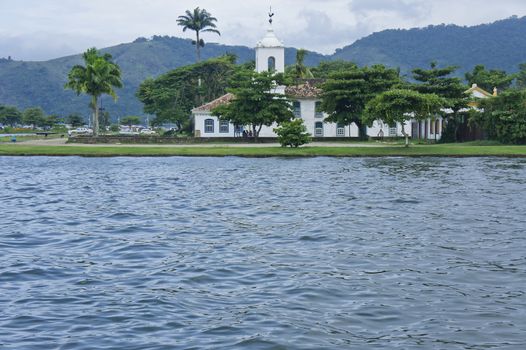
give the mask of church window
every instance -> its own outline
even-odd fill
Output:
[[[389,136],[394,137],[396,137],[398,134],[398,129],[396,124],[392,124],[394,125],[389,125]]]
[[[323,123],[321,122],[316,122],[315,125],[315,136],[318,137],[323,137],[324,133],[323,128]]]
[[[272,56],[268,58],[268,71],[271,72],[277,71],[276,70],[276,61],[275,57],[272,57]]]
[[[297,118],[301,118],[301,103],[298,101],[294,101],[293,104],[293,109],[294,117]]]
[[[337,136],[345,136],[345,128],[344,124],[340,123],[338,123],[337,126]]]
[[[321,109],[321,102],[317,101],[319,102],[315,102],[315,117],[318,118],[323,118],[323,113]]]
[[[220,131],[219,129],[220,133],[229,133],[229,121],[220,121],[220,127],[219,125]]]
[[[205,123],[205,133],[214,133],[214,120],[212,119],[206,119],[204,123]]]

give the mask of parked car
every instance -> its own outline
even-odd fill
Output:
[[[68,136],[85,135],[91,135],[93,134],[93,130],[89,128],[80,127],[72,130],[68,130]]]
[[[140,134],[147,135],[153,135],[157,133],[153,130],[147,128],[140,130]]]

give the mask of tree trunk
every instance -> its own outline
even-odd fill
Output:
[[[358,129],[358,136],[359,140],[367,140],[367,126],[365,125],[360,121],[356,121],[355,123]]]
[[[198,64],[201,60],[200,49],[200,35],[199,31],[196,31],[196,50],[197,62]]]
[[[95,95],[93,98],[94,112],[93,135],[94,136],[98,136],[99,134],[99,114],[98,103],[98,99]]]
[[[253,131],[252,129],[254,141],[254,143],[257,143],[259,138],[259,133],[256,129],[256,125],[254,123],[252,126]]]

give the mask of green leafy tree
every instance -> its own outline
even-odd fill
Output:
[[[52,128],[61,122],[61,118],[55,115],[48,115],[50,116],[46,116],[42,122],[42,126],[45,128]]]
[[[364,115],[364,121],[370,124],[379,119],[385,123],[391,125],[398,123],[402,124],[402,133],[404,134],[406,147],[409,147],[409,136],[404,127],[405,122],[412,119],[421,120],[426,119],[439,112],[448,101],[434,94],[423,94],[416,91],[405,89],[394,89],[380,94],[368,102]]]
[[[446,122],[446,127],[443,131],[441,141],[457,141],[458,128],[466,121],[466,110],[468,106],[469,98],[465,93],[467,86],[463,84],[460,78],[452,76],[459,67],[451,66],[440,68],[433,61],[429,70],[419,68],[413,70],[413,78],[418,83],[410,86],[411,88],[421,93],[428,94],[434,94],[445,99],[446,103],[443,108],[434,115],[431,116],[433,123],[437,117],[442,117]]]
[[[94,116],[94,121],[93,125],[94,135],[97,136],[99,131],[99,116],[98,99],[105,94],[112,96],[114,100],[117,100],[117,95],[114,89],[123,87],[121,76],[121,71],[118,65],[112,62],[112,56],[108,54],[100,55],[94,47],[86,51],[83,55],[85,66],[77,65],[72,68],[68,76],[68,81],[65,85],[65,89],[72,89],[79,95],[83,93],[90,95],[91,99],[90,107],[92,108]]]
[[[362,117],[366,104],[376,96],[381,93],[401,83],[398,71],[381,65],[376,65],[371,67],[357,68],[346,71],[339,71],[331,75],[329,79],[323,84],[322,102],[320,108],[329,115],[326,121],[347,125],[355,124],[359,130],[359,137],[364,140],[367,136],[367,125],[362,121]]]
[[[238,68],[234,63],[236,59],[230,55],[212,59],[192,65],[178,68],[155,79],[148,79],[142,83],[136,95],[143,104],[145,113],[155,115],[152,125],[161,125],[165,123],[175,123],[178,130],[185,130],[190,128],[190,122],[191,110],[204,102],[209,102],[225,94],[228,82]]]
[[[46,115],[44,111],[39,107],[32,107],[27,109],[23,112],[22,119],[23,123],[29,125],[30,125],[34,128],[37,127],[41,127],[45,126],[46,122]]]
[[[83,126],[85,123],[85,121],[83,117],[78,114],[71,114],[66,118],[66,122],[75,128]]]
[[[119,125],[115,124],[110,125],[110,128],[109,128],[111,132],[115,133],[119,131],[120,129]]]
[[[311,135],[307,131],[302,119],[294,119],[294,120],[281,123],[278,128],[275,128],[274,131],[278,136],[278,140],[282,147],[292,147],[296,148],[302,145],[309,143],[311,139]]]
[[[134,126],[132,125],[137,125],[141,123],[141,118],[137,116],[126,116],[120,120],[121,125],[125,125],[129,127]]]
[[[180,16],[177,21],[178,25],[183,26],[183,32],[189,29],[196,33],[196,40],[192,42],[196,47],[196,54],[197,62],[200,62],[201,56],[200,49],[205,46],[205,42],[200,36],[202,32],[211,32],[216,34],[221,35],[216,25],[217,19],[210,14],[207,10],[196,7],[193,11],[187,10],[184,15]]]
[[[354,70],[358,68],[356,64],[352,62],[340,60],[334,61],[323,61],[316,67],[310,69],[312,73],[316,78],[325,79],[329,78],[333,74],[340,72],[345,72]]]
[[[310,68],[305,65],[305,59],[308,54],[308,51],[304,49],[298,49],[296,52],[296,61],[294,65],[288,66],[286,70],[286,74],[296,80],[301,79],[310,79],[315,78]]]
[[[17,107],[0,105],[0,124],[7,125],[14,127],[14,126],[22,121],[22,113],[16,108]]]
[[[470,85],[477,84],[481,88],[491,93],[495,87],[500,91],[504,90],[509,88],[515,78],[515,75],[508,75],[505,71],[501,70],[487,70],[484,65],[478,65],[474,67],[473,71],[465,74],[466,79]]]
[[[485,99],[480,102],[480,112],[472,114],[472,121],[482,127],[489,139],[496,140],[503,143],[520,144],[526,144],[526,90],[522,89],[509,89],[495,97]]]
[[[526,63],[523,63],[519,65],[519,72],[517,73],[517,77],[516,84],[517,82],[517,87],[521,89],[526,89]]]
[[[283,95],[275,92],[275,88],[284,82],[283,74],[274,74],[270,72],[241,71],[236,74],[231,81],[231,88],[226,90],[231,93],[236,97],[229,103],[218,107],[212,110],[212,114],[235,125],[243,125],[251,127],[256,142],[258,141],[259,133],[264,125],[271,126],[274,122],[279,124],[293,119],[293,114],[290,108],[290,101]]]

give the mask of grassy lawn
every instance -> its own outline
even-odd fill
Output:
[[[526,157],[526,146],[488,145],[482,145],[475,143],[467,143],[465,144],[421,145],[414,145],[408,148],[397,145],[388,145],[376,147],[305,147],[297,149],[274,147],[223,147],[219,146],[203,147],[143,147],[139,145],[135,147],[126,147],[109,145],[93,146],[56,146],[13,144],[0,144],[0,155],[25,156],[88,156],[95,157],[118,156],[216,156],[267,157],[313,157],[318,156],[351,157],[402,156],[441,156],[464,157],[475,156]]]

